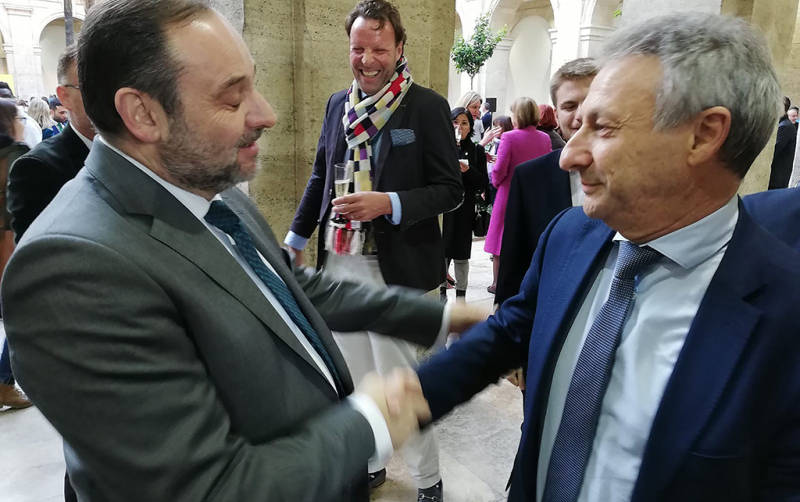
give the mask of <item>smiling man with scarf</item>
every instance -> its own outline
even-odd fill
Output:
[[[437,216],[454,208],[460,203],[462,190],[447,102],[435,92],[414,83],[404,53],[406,37],[398,11],[391,3],[383,0],[363,0],[347,16],[345,26],[350,45],[350,65],[355,79],[348,89],[333,94],[328,101],[312,173],[285,243],[295,250],[298,260],[302,261],[302,250],[319,224],[319,265],[343,277],[355,277],[378,284],[405,286],[425,291],[437,289],[445,277],[443,248]],[[396,366],[413,366],[417,363],[415,347],[372,333],[337,338],[355,381],[374,368],[382,373]],[[441,486],[438,465],[438,450],[433,433],[429,430],[407,444],[403,455],[419,489],[419,500],[441,501]],[[345,162],[354,172],[350,195],[334,199],[334,166]],[[373,486],[385,478],[385,470],[373,474]]]

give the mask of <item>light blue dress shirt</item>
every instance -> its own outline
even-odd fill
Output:
[[[613,502],[630,500],[654,417],[667,383],[703,297],[723,257],[739,216],[738,197],[734,197],[720,209],[693,224],[644,244],[662,253],[663,257],[637,281],[634,304],[624,326],[607,390],[602,403],[598,425],[579,498],[579,502]],[[554,441],[562,416],[567,393],[578,357],[593,320],[608,296],[619,248],[618,242],[626,239],[618,233],[614,238],[615,244],[588,292],[569,331],[557,361],[549,394],[538,460],[536,501],[541,502]]]

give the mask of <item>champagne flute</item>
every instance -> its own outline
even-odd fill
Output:
[[[346,163],[336,163],[334,166],[334,172],[335,176],[334,183],[335,194],[337,198],[342,197],[349,194],[351,184],[353,180],[353,168],[352,164]],[[337,214],[335,221],[340,222],[347,221],[342,216]]]

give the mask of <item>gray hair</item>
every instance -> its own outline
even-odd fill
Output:
[[[780,88],[765,39],[744,21],[726,16],[693,12],[690,17],[683,13],[656,17],[620,30],[609,39],[603,50],[601,65],[633,55],[655,56],[659,59],[663,73],[663,79],[657,92],[654,121],[656,130],[668,129],[684,123],[706,109],[716,106],[726,107],[731,113],[730,132],[720,150],[720,158],[742,178],[770,138],[781,109],[781,97]]]
[[[473,91],[467,91],[459,100],[456,106],[461,107],[468,108],[469,105],[477,101],[482,102],[482,98],[477,92]]]

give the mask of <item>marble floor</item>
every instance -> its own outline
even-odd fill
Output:
[[[522,415],[521,395],[517,389],[505,380],[493,385],[436,424],[435,428],[440,444],[440,466],[443,478],[446,501],[451,502],[491,502],[505,500],[505,489],[519,438]],[[60,437],[35,407],[24,410],[0,410],[0,499],[4,502],[53,502],[62,500],[64,464]],[[372,502],[410,502],[416,500],[416,490],[401,459],[396,455],[388,466],[387,482],[372,493]],[[473,247],[467,302],[487,305],[491,304],[491,296],[485,290],[491,282],[491,263],[482,248],[483,241],[475,241]],[[454,290],[449,290],[448,294],[454,296]]]

